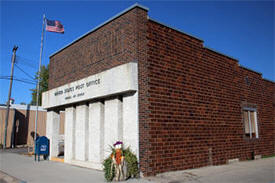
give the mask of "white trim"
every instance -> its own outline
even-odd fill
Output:
[[[254,111],[254,112],[258,110],[256,108],[244,107],[243,110],[250,111]]]
[[[64,105],[76,103],[89,100],[103,98],[137,90],[138,81],[137,78],[137,63],[133,62],[130,62],[125,64],[114,67],[110,69],[81,79],[52,89],[42,93],[42,106],[46,109]],[[90,86],[89,83],[93,83]]]
[[[249,126],[249,130],[250,138],[252,138],[252,131],[251,122],[250,115],[250,111],[248,111],[248,116]]]
[[[250,113],[253,112],[254,114],[254,119],[255,125],[254,123],[255,127],[255,137],[258,138],[259,138],[258,129],[257,113],[257,109],[255,108],[245,107],[244,106],[243,111],[247,111],[248,112],[248,116],[249,130],[250,139],[253,138],[252,135],[253,131],[252,133],[252,124],[250,116]]]
[[[255,110],[254,114],[255,122],[255,126],[256,138],[259,138],[258,129],[257,115],[257,113]]]

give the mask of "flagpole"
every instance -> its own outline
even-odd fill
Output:
[[[36,150],[36,144],[37,132],[37,128],[38,112],[39,97],[40,83],[40,77],[41,67],[42,57],[43,49],[44,37],[45,21],[45,14],[43,14],[43,21],[42,28],[41,41],[40,54],[39,67],[37,83],[36,98],[36,111],[35,122],[35,126],[34,143],[35,149],[33,150]]]

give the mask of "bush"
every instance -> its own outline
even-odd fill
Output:
[[[112,160],[110,156],[109,158],[105,159],[103,163],[104,169],[103,167],[104,172],[104,176],[107,181],[109,182],[113,180],[115,174],[114,170],[115,172],[114,168],[110,167],[112,166]],[[111,170],[112,168],[112,172]]]
[[[136,155],[134,155],[131,151],[129,147],[127,149],[123,150],[123,153],[125,157],[125,161],[127,162],[127,178],[133,177],[137,178],[139,174],[138,163]]]
[[[125,159],[125,163],[127,168],[127,171],[123,173],[127,173],[126,178],[127,179],[133,177],[137,178],[139,175],[138,163],[136,155],[132,153],[132,152],[129,147],[125,149],[123,147],[122,150],[122,155],[123,155]],[[111,165],[112,167],[112,160],[111,156],[112,154],[115,155],[115,149],[111,147],[110,147],[112,151],[111,155],[106,159],[103,162],[104,177],[108,182],[112,181],[115,175],[115,168],[114,165],[112,169]],[[125,168],[126,167],[122,168],[125,169]]]

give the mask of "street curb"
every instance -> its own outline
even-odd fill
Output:
[[[6,183],[26,183],[28,182],[19,179],[10,175],[9,175],[6,173],[0,170],[0,182],[3,183],[1,182]]]

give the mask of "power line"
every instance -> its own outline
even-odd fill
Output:
[[[37,65],[33,63],[35,63],[35,61],[29,59],[21,56],[17,56],[16,59],[16,63],[21,64],[21,63],[25,65],[23,66],[26,66],[34,69],[37,70]]]
[[[23,66],[25,66],[32,69],[32,70],[36,70],[38,69],[34,66],[28,63],[26,63],[23,61],[24,62],[20,61],[21,62],[17,63]]]
[[[21,78],[13,77],[14,80],[20,80],[32,83],[37,83],[35,82],[34,81],[23,78]],[[11,77],[0,77],[0,79],[11,79]]]
[[[26,75],[33,80],[35,80],[35,78],[34,78],[30,75],[27,73],[22,69],[15,63],[15,66],[20,70]]]
[[[21,78],[13,77],[14,80],[20,81],[27,82],[31,84],[37,84],[36,81],[27,79],[25,78]],[[10,79],[10,76],[0,76],[0,79],[6,79],[6,80]],[[41,81],[40,86],[44,87],[48,87],[47,86],[43,84],[43,81],[42,83]]]
[[[25,83],[30,84],[36,85],[36,83],[24,80],[13,78],[13,80]],[[10,78],[1,78],[0,76],[0,79],[6,80],[10,80]]]
[[[27,79],[26,78],[22,78],[14,77],[13,75],[13,79],[23,80],[24,81],[28,82],[37,83],[33,80]],[[0,76],[1,79],[9,79],[12,77],[8,76]]]
[[[34,65],[36,64],[34,64],[35,62],[35,61],[31,59],[18,55],[16,57],[16,62],[19,61],[23,61],[31,64]]]

